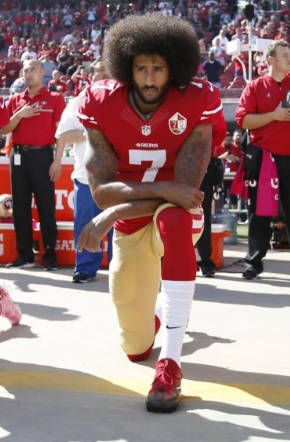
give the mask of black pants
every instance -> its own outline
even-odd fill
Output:
[[[49,179],[49,168],[53,160],[53,150],[49,148],[44,149],[26,151],[20,150],[21,158],[21,166],[14,165],[14,149],[12,150],[10,162],[11,180],[13,203],[13,213],[17,245],[19,256],[28,261],[33,261],[34,257],[33,248],[32,219],[31,205],[32,201],[32,193],[34,194],[38,211],[44,248],[45,252],[43,256],[43,260],[55,260],[56,256],[54,252],[57,233],[55,214],[54,183]]]
[[[201,185],[200,190],[204,192],[205,196],[203,201],[202,206],[204,213],[204,229],[203,233],[201,237],[197,243],[197,248],[201,259],[198,263],[200,265],[209,264],[215,266],[214,262],[210,258],[212,253],[211,236],[211,207],[213,196],[213,187],[208,171],[205,176]]]
[[[258,267],[261,265],[261,261],[266,254],[269,247],[272,232],[270,225],[272,219],[271,217],[257,216],[255,213],[257,193],[257,187],[253,188],[249,187],[249,195],[251,200],[249,224],[248,244],[249,242],[248,252],[246,258],[246,262],[253,265],[254,267]],[[277,169],[279,180],[279,191],[285,217],[288,239],[290,242],[290,156],[282,156],[274,155],[276,162]]]

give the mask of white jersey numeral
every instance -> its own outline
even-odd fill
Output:
[[[163,167],[166,161],[166,150],[149,151],[137,150],[129,150],[129,163],[136,165],[141,165],[142,162],[147,161],[152,161],[151,167],[146,170],[142,179],[142,182],[153,182],[155,179],[158,172],[161,167]]]

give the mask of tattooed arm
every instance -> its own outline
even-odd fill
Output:
[[[106,208],[119,205],[123,203],[130,203],[126,210],[127,218],[121,218],[125,219],[152,214],[160,204],[168,201],[187,209],[194,207],[200,204],[201,200],[196,198],[196,191],[189,182],[181,180],[154,182],[116,181],[118,169],[118,159],[113,149],[101,131],[90,129],[86,129],[88,142],[86,151],[85,162],[90,188],[94,199],[100,208]],[[134,205],[135,200],[140,203]],[[124,217],[125,215],[123,210],[121,210]]]
[[[203,125],[201,126],[196,126],[180,149],[175,166],[175,181],[188,184],[197,189],[199,188],[203,179],[209,163],[211,155],[212,133],[212,125]]]
[[[96,138],[94,142],[96,154],[90,144],[90,153],[91,157],[87,156],[87,167],[91,189],[95,189],[96,203],[98,193],[104,193],[112,201],[118,199],[116,195],[111,196],[115,189],[123,197],[123,202],[118,202],[105,210],[84,227],[78,241],[78,249],[81,253],[84,248],[91,252],[101,251],[100,241],[117,220],[123,220],[153,214],[160,205],[167,201],[187,209],[194,208],[201,204],[204,194],[198,190],[206,170],[210,158],[211,146],[211,136],[212,126],[196,126],[180,149],[175,168],[175,179],[172,181],[156,183],[115,182],[117,171],[117,158],[101,132],[88,135]],[[157,185],[161,198],[142,197],[138,201],[138,195],[150,195],[150,188]],[[130,194],[135,196],[131,201],[126,199]],[[153,194],[158,194],[158,190],[152,190]],[[96,149],[99,143],[101,149]]]

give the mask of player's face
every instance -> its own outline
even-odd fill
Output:
[[[277,46],[275,50],[275,54],[272,58],[273,63],[272,65],[275,70],[285,74],[289,72],[290,70],[290,49],[287,47],[281,46]]]
[[[135,57],[133,64],[133,86],[135,102],[139,110],[145,114],[154,110],[160,105],[166,94],[170,86],[170,78],[169,67],[166,61],[161,57],[157,55],[148,56],[146,55],[140,55]]]

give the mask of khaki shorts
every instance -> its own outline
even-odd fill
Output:
[[[157,217],[159,213],[169,207],[176,207],[168,203],[159,207],[155,213],[153,221],[138,231],[129,235],[116,231],[113,240],[113,258],[110,265],[110,274],[109,279],[110,291],[114,303],[116,307],[120,330],[121,346],[125,353],[132,355],[141,354],[147,350],[153,343],[155,334],[155,325],[154,316],[156,300],[160,285],[161,277],[161,259],[164,253],[163,245],[156,222]],[[192,235],[194,245],[202,234],[202,227],[199,233]],[[189,210],[194,214],[200,214],[202,210],[201,208]]]

